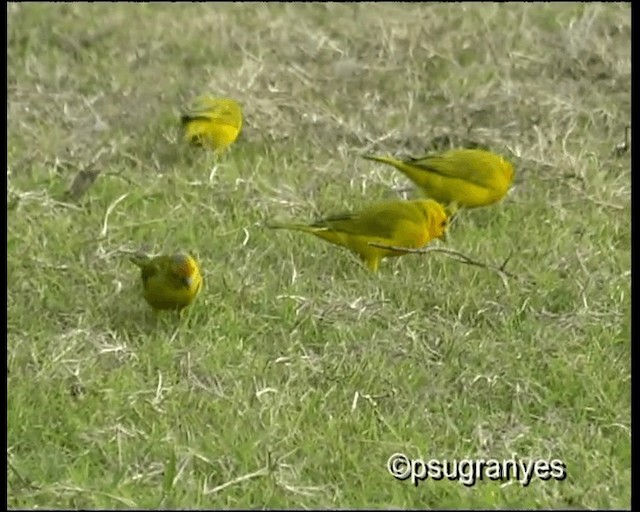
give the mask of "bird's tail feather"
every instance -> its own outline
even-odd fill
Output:
[[[137,252],[137,253],[131,255],[129,260],[139,267],[143,267],[149,262],[151,258],[145,253],[141,252]]]
[[[365,155],[361,155],[364,159],[393,165],[393,164],[397,162],[398,161],[390,156],[383,156]]]
[[[299,231],[310,233],[316,232],[322,228],[311,226],[306,224],[288,223],[269,223],[265,226],[272,229],[283,229]]]

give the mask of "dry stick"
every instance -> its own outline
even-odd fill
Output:
[[[499,267],[474,260],[471,258],[455,250],[434,247],[421,249],[417,249],[379,244],[371,241],[368,245],[375,247],[409,253],[424,254],[432,252],[440,252],[458,258],[457,261],[467,264],[484,268],[495,271],[504,276],[512,277],[518,279],[522,279],[521,276],[511,273],[505,270],[506,265],[512,256],[512,252]]]
[[[104,217],[102,229],[99,235],[103,238],[106,237],[108,230],[108,220],[110,215],[115,208],[118,204],[129,196],[130,192],[126,192],[128,193],[123,194],[110,204],[106,210]]]
[[[567,181],[567,185],[586,199],[594,204],[619,210],[624,210],[625,208],[624,206],[611,203],[605,201],[601,201],[588,194],[584,189],[579,188],[575,185]]]
[[[625,126],[625,131],[624,142],[618,144],[614,147],[613,152],[615,156],[621,156],[629,150],[629,137],[630,125]]]
[[[251,473],[246,474],[224,483],[213,488],[206,488],[206,482],[203,491],[203,495],[208,495],[219,492],[230,486],[258,477],[267,475],[269,473],[269,469],[265,467]]]
[[[27,480],[27,479],[22,476],[9,459],[7,459],[7,463],[9,467],[20,481],[23,486],[35,489],[40,489],[40,487]]]

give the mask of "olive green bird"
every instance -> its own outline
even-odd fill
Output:
[[[209,96],[198,97],[182,114],[181,119],[185,140],[196,146],[202,146],[214,150],[217,154],[221,154],[227,150],[229,146],[235,142],[242,128],[242,110],[240,106],[235,100],[228,98],[217,98]]]
[[[484,150],[476,149],[453,149],[442,154],[402,160],[387,156],[362,156],[366,159],[391,165],[404,174],[420,188],[426,196],[446,205],[449,212],[455,212],[459,207],[474,208],[491,205],[501,200],[507,193],[512,183],[514,175],[513,165],[501,156]]]
[[[190,255],[179,253],[171,255],[160,255],[152,258],[141,253],[131,256],[131,261],[140,268],[145,300],[155,310],[166,310],[171,309],[180,310],[191,304],[200,292],[202,285],[202,277],[197,262]]]
[[[388,257],[396,257],[409,254],[405,251],[388,249],[372,246],[371,243],[389,246],[416,249],[422,248],[435,238],[445,239],[448,217],[443,206],[433,200],[427,199],[409,201],[389,201],[375,204],[357,213],[348,213],[327,217],[311,224],[282,223],[268,224],[270,228],[295,230],[312,234],[333,244],[345,247],[359,256],[362,261],[370,271],[376,272],[382,259]]]

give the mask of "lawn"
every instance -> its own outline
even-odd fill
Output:
[[[626,508],[630,506],[630,155],[624,134],[631,118],[631,4],[8,4],[7,347],[8,506],[15,508],[454,508]],[[361,159],[362,154],[418,155],[427,151],[474,146],[487,147],[513,161],[517,178],[508,196],[500,204],[459,214],[444,246],[488,265],[472,267],[440,252],[385,260],[377,274],[370,274],[352,254],[308,235],[265,229],[267,220],[310,220],[386,198],[418,197],[408,181],[393,168]],[[484,481],[470,487],[451,480],[397,481],[387,471],[387,459],[398,451],[413,459],[558,459],[566,463],[566,480]],[[154,253],[190,250],[203,266],[204,291],[184,314],[153,313],[142,298],[139,272],[127,255],[140,247]],[[243,105],[245,120],[240,140],[222,157],[183,144],[178,123],[181,106],[203,93],[231,96]]]

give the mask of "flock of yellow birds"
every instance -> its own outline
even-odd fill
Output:
[[[311,224],[269,224],[271,228],[296,230],[312,234],[331,243],[345,247],[357,254],[370,271],[376,272],[383,258],[403,255],[408,252],[400,249],[420,249],[436,238],[444,239],[449,219],[459,208],[473,208],[491,205],[501,200],[507,193],[513,181],[514,171],[512,164],[499,155],[479,149],[454,149],[441,154],[403,160],[387,157],[363,156],[367,159],[391,165],[404,174],[422,190],[426,199],[388,201],[375,204],[361,211],[327,217]],[[202,277],[197,263],[192,256],[180,253],[153,257],[137,254],[130,259],[140,267],[145,299],[154,310],[182,309],[193,302],[202,288]],[[181,119],[185,140],[194,145],[205,147],[221,155],[237,139],[242,127],[242,113],[240,105],[232,99],[200,97],[186,110]]]

